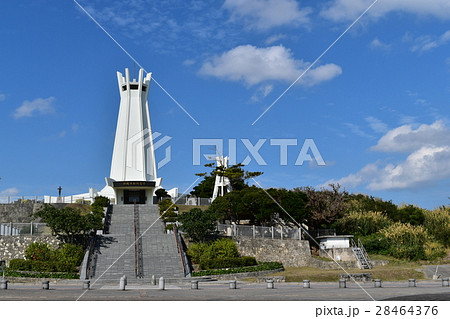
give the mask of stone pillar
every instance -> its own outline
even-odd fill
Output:
[[[443,278],[442,281],[442,287],[449,287],[449,278]]]
[[[303,288],[310,288],[310,280],[303,280]]]
[[[273,279],[269,279],[266,281],[267,285],[267,289],[274,289],[274,281]]]
[[[229,289],[237,289],[237,286],[236,281],[230,281],[229,284]]]
[[[339,288],[346,288],[346,280],[344,279],[340,279],[339,282]]]
[[[45,290],[49,290],[49,281],[42,281],[42,289]]]
[[[408,286],[411,287],[416,287],[416,280],[414,279],[409,279],[408,282]]]
[[[198,281],[191,281],[191,289],[196,290],[198,290]]]
[[[376,288],[380,288],[382,287],[382,283],[381,279],[375,279],[374,282],[374,287]]]
[[[165,290],[165,281],[164,277],[160,277],[159,280],[159,290]]]

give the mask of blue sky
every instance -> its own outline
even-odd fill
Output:
[[[253,125],[254,121],[320,56],[374,0],[297,1],[293,0],[149,1],[142,0],[126,1],[79,0],[80,4],[190,113],[199,126],[177,106],[159,86],[152,82],[149,100],[153,130],[170,137],[171,161],[157,172],[166,188],[179,187],[181,192],[195,181],[195,173],[204,171],[204,167],[193,165],[193,139],[223,139],[226,152],[229,139],[236,139],[238,162],[250,155],[251,160],[246,169],[265,172],[257,181],[264,187],[324,186],[331,182],[340,182],[349,191],[371,194],[396,203],[413,203],[429,209],[449,203],[450,175],[450,80],[450,3],[446,0],[380,0],[289,90]],[[0,12],[1,59],[0,106],[1,147],[0,166],[0,195],[53,195],[61,184],[65,195],[87,192],[88,187],[102,188],[109,173],[119,102],[116,71],[136,70],[134,63],[73,1],[37,0],[4,3]],[[295,166],[304,139],[313,139],[326,165],[320,167],[314,160]],[[297,145],[288,146],[287,165],[280,165],[280,146],[270,145],[270,139],[296,139]],[[261,139],[266,139],[258,152],[268,165],[259,166],[240,139],[247,139],[254,145]],[[165,146],[156,151],[157,161],[165,157]],[[203,147],[202,153],[211,153],[213,148]]]

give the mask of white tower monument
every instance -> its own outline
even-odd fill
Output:
[[[151,78],[151,72],[144,77],[144,70],[140,68],[138,81],[130,79],[129,69],[125,69],[125,77],[119,72],[117,72],[119,89],[121,98],[111,167],[110,178],[107,178],[107,184],[114,189],[116,201],[116,204],[152,204],[155,189],[161,185],[161,179],[157,177],[153,142],[148,103],[148,96]]]
[[[219,196],[224,196],[227,192],[231,192],[231,184],[229,178],[224,176],[216,175],[212,200],[213,201]],[[216,167],[223,167],[224,169],[228,168],[228,165],[229,157],[227,157],[219,156],[215,158],[216,162]]]

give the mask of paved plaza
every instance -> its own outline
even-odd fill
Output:
[[[159,290],[158,286],[148,285],[128,285],[124,291],[119,290],[119,285],[93,285],[90,290],[82,290],[82,282],[72,281],[58,283],[50,283],[50,290],[42,290],[42,284],[18,283],[10,283],[7,290],[0,290],[0,300],[49,301],[63,300],[67,301],[76,300],[113,301],[117,300],[130,301],[246,301],[371,301],[371,295],[376,301],[387,300],[416,300],[425,301],[450,300],[450,287],[442,287],[441,281],[417,281],[417,287],[408,287],[408,282],[382,282],[382,288],[375,288],[373,283],[360,283],[364,290],[360,288],[354,283],[347,283],[347,288],[339,288],[338,282],[316,283],[311,281],[311,288],[303,288],[301,283],[275,283],[275,289],[267,289],[267,283],[259,283],[237,282],[237,289],[229,289],[229,281],[199,282],[199,290],[192,290],[190,282],[186,282],[179,284],[167,284],[164,290]]]

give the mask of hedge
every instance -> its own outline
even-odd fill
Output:
[[[203,276],[218,275],[227,274],[240,273],[251,272],[266,271],[271,270],[284,269],[282,264],[278,262],[260,262],[259,265],[255,266],[242,267],[236,268],[224,269],[204,270],[191,273],[193,277]]]
[[[73,264],[65,262],[55,261],[39,261],[35,260],[15,259],[11,259],[9,265],[9,270],[16,271],[20,271],[43,272],[56,272],[73,273],[77,273],[77,266]]]
[[[243,256],[244,257],[225,258],[205,259],[200,262],[199,267],[202,270],[216,269],[241,267],[258,265],[257,264],[255,257]]]
[[[26,272],[18,271],[6,270],[5,272],[5,276],[9,277],[36,278],[49,278],[70,279],[78,279],[80,278],[79,274],[73,273],[59,273],[37,272]]]

